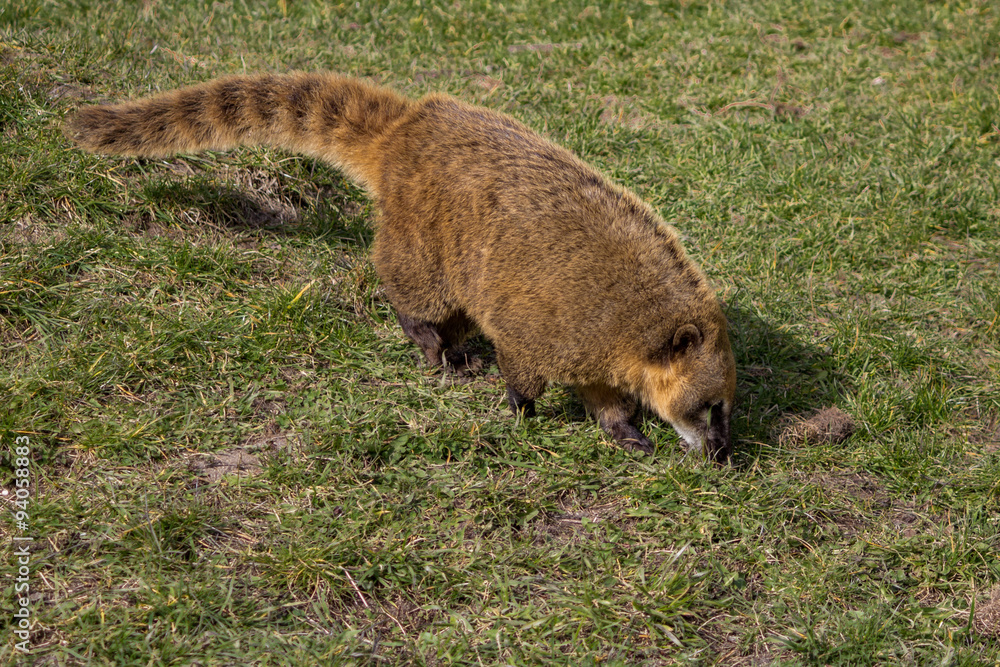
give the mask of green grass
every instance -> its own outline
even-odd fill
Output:
[[[994,665],[1000,663],[1000,442],[1000,16],[989,2],[562,2],[558,7],[532,2],[107,2],[24,0],[0,6],[0,469],[4,572],[16,571],[13,535],[31,535],[31,655],[19,655],[10,613],[0,618],[0,662],[45,665],[417,664]],[[654,459],[633,458],[608,442],[569,390],[555,386],[540,402],[537,420],[513,420],[488,345],[475,343],[485,367],[469,378],[428,370],[400,331],[368,258],[372,209],[362,192],[326,165],[262,149],[146,161],[89,156],[70,147],[59,131],[62,117],[80,103],[142,95],[235,72],[332,69],[382,82],[412,96],[442,90],[517,116],[639,193],[676,225],[726,302],[739,367],[734,464],[718,469],[685,456],[671,427],[649,418],[643,429],[659,444]],[[857,429],[839,445],[782,438],[789,424],[831,404],[851,415]],[[12,517],[17,435],[31,438],[30,528],[18,531]],[[12,576],[3,582],[2,609],[16,605]]]

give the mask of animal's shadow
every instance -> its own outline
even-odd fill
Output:
[[[333,243],[363,250],[369,247],[373,239],[373,230],[365,210],[362,191],[335,172],[316,165],[308,182],[295,178],[292,187],[283,187],[282,179],[274,176],[261,177],[259,173],[243,176],[235,184],[223,183],[210,176],[199,174],[183,180],[158,180],[147,183],[143,190],[143,198],[161,208],[197,211],[198,222],[234,232],[255,235],[271,235]]]
[[[804,418],[828,406],[839,404],[848,386],[848,380],[837,367],[829,350],[807,339],[808,331],[792,333],[778,327],[734,300],[725,306],[737,370],[737,404],[733,412],[734,448],[737,462],[767,457],[778,443],[781,431],[789,426],[791,420]]]

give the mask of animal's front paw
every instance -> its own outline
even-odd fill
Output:
[[[649,455],[653,455],[655,450],[655,446],[652,441],[644,436],[640,436],[639,438],[630,438],[619,441],[619,444],[626,450],[639,453],[640,452]]]

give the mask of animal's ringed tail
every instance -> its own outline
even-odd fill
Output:
[[[283,148],[327,160],[368,182],[372,173],[366,168],[374,156],[364,156],[369,145],[402,118],[415,103],[387,89],[339,75],[298,73],[285,75],[233,76],[122,104],[84,107],[66,122],[64,132],[83,149],[96,153],[156,157],[203,150],[223,150],[242,145],[265,145]]]

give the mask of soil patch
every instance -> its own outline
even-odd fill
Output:
[[[188,470],[205,478],[210,482],[217,482],[227,475],[249,478],[258,475],[263,469],[261,458],[264,454],[291,449],[298,444],[296,437],[280,433],[269,433],[271,432],[250,437],[243,445],[210,454],[198,454],[189,461]]]
[[[970,439],[973,443],[982,445],[985,452],[995,452],[1000,451],[1000,416],[996,413],[992,413],[988,418],[982,429],[972,434]]]
[[[817,444],[838,444],[847,439],[854,431],[856,427],[854,420],[847,413],[834,406],[822,409],[808,418],[795,417],[784,427],[778,437],[778,441],[781,446],[798,446],[806,443]]]
[[[189,470],[204,477],[211,482],[217,482],[227,475],[234,475],[238,477],[252,477],[260,473],[262,469],[258,456],[247,448],[237,447],[209,455],[200,455],[189,462]]]
[[[973,613],[971,625],[972,630],[986,637],[1000,638],[1000,584],[992,588],[989,599],[984,602],[977,601]],[[958,616],[963,624],[968,623],[969,611],[958,612]]]
[[[564,511],[551,513],[543,520],[533,524],[533,528],[536,532],[534,543],[538,545],[554,542],[559,544],[574,543],[579,543],[588,539],[589,535],[584,529],[584,521],[591,523],[600,523],[609,521],[621,526],[622,522],[620,507],[616,501],[588,507],[563,507]]]

